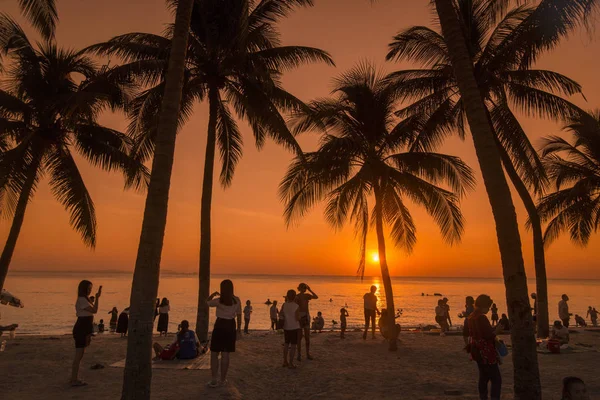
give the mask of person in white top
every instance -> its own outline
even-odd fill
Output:
[[[210,347],[211,353],[211,363],[212,379],[207,385],[213,388],[225,384],[229,365],[229,353],[235,352],[236,336],[236,316],[237,318],[237,331],[241,332],[241,316],[242,312],[240,299],[234,295],[234,289],[232,281],[227,279],[222,281],[220,287],[220,292],[215,292],[211,294],[207,300],[208,306],[216,308],[216,319],[212,334]],[[220,368],[221,372],[221,380],[217,382],[219,370],[219,354],[221,354]]]
[[[284,321],[284,344],[283,359],[284,357],[283,367],[288,367],[292,369],[296,368],[293,361],[301,329],[300,322],[300,310],[299,305],[295,302],[296,296],[296,292],[292,289],[287,292],[286,300],[278,314]],[[289,362],[288,359],[288,351],[289,353]]]
[[[75,306],[77,320],[73,328],[73,335],[75,342],[76,351],[74,360],[72,365],[71,386],[84,386],[88,384],[79,379],[79,372],[80,364],[86,348],[90,344],[93,331],[93,316],[98,312],[99,299],[102,292],[102,286],[100,286],[96,294],[94,303],[90,303],[90,296],[93,286],[90,281],[82,280],[78,287],[78,297]]]
[[[170,304],[169,300],[165,296],[161,302],[158,309],[159,313],[159,318],[157,328],[159,335],[167,336],[169,318]]]

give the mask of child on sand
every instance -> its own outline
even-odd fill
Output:
[[[340,335],[341,339],[345,339],[345,333],[347,326],[347,321],[346,319],[349,315],[346,309],[347,308],[341,308],[340,311],[340,323],[341,333]]]
[[[321,311],[317,312],[317,317],[314,318],[313,321],[311,329],[316,333],[316,331],[320,331],[318,332],[321,333],[325,323]]]
[[[576,313],[575,318],[576,327],[587,327],[587,323],[586,322],[582,317],[577,314]]]
[[[113,307],[113,308],[108,314],[112,315],[109,323],[110,328],[110,332],[113,333],[116,331],[117,327],[118,315],[118,311],[116,307]]]
[[[561,345],[568,344],[570,340],[570,336],[569,329],[562,324],[560,320],[556,320],[553,325],[550,336],[554,340],[558,340]]]
[[[492,326],[496,326],[498,323],[499,318],[498,313],[498,309],[495,303],[493,303],[491,309],[491,324]]]
[[[498,325],[502,327],[501,329],[506,332],[510,331],[510,322],[506,314],[502,314],[501,318],[499,321]]]
[[[103,319],[100,319],[100,321],[98,325],[98,333],[104,333],[105,329],[105,327]]]
[[[244,317],[244,332],[245,334],[249,334],[248,326],[249,326],[252,310],[251,301],[247,300],[243,311]]]
[[[577,377],[565,377],[563,381],[562,395],[561,400],[589,400],[590,398],[588,394],[587,389],[583,380]]]
[[[283,367],[287,367],[292,369],[296,368],[294,361],[294,356],[300,333],[300,322],[299,324],[300,316],[299,305],[295,302],[296,292],[292,289],[287,292],[286,301],[282,306],[279,315],[284,321],[284,344],[283,359],[284,357]]]
[[[277,302],[278,301],[274,300],[270,309],[271,328],[274,332],[277,328],[277,322],[279,311],[277,308]]]

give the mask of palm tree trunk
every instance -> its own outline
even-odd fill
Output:
[[[150,400],[152,371],[151,367],[152,349],[152,338],[155,304],[158,288],[161,256],[167,217],[170,182],[174,157],[178,118],[181,100],[190,23],[194,0],[179,0],[176,13],[175,26],[166,79],[165,92],[162,102],[149,187],[145,207],[141,233],[132,285],[130,301],[129,334],[127,346],[127,354],[121,398],[125,400]]]
[[[20,193],[15,210],[13,220],[5,246],[0,257],[0,292],[4,287],[4,283],[7,275],[11,260],[13,255],[24,219],[26,209],[36,180],[37,172],[41,162],[41,156],[34,156],[31,166],[29,168],[29,172]]]
[[[512,355],[514,370],[514,394],[516,399],[531,400],[541,399],[541,389],[534,331],[517,219],[509,188],[504,173],[492,130],[487,117],[487,111],[474,75],[472,60],[468,52],[458,16],[451,0],[435,0],[435,4],[467,116],[484,182],[494,216],[498,241],[502,263],[509,317],[512,323],[511,338],[513,348]]]
[[[540,339],[549,337],[549,318],[548,303],[547,280],[545,258],[544,244],[540,217],[534,202],[528,190],[515,169],[509,156],[497,140],[498,149],[500,153],[506,172],[518,193],[525,207],[529,217],[531,225],[533,239],[534,257],[534,261],[536,277],[537,325],[537,335]]]
[[[211,214],[213,183],[216,140],[217,108],[219,100],[218,89],[212,86],[209,90],[209,118],[203,182],[201,205],[201,232],[199,266],[199,287],[196,332],[200,341],[208,341],[209,317],[209,308],[207,304],[210,288],[211,231]]]
[[[375,205],[376,231],[378,243],[378,252],[383,283],[384,285],[386,300],[386,306],[389,318],[388,321],[388,329],[391,336],[391,340],[389,340],[389,351],[397,351],[397,342],[394,333],[396,328],[395,325],[395,309],[392,284],[386,257],[385,237],[383,227],[382,196],[379,188],[375,188]]]

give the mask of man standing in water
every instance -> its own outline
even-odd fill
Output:
[[[310,322],[311,320],[309,312],[309,300],[318,299],[318,295],[313,292],[307,284],[301,283],[298,287],[299,292],[296,297],[295,302],[299,305],[300,327],[297,349],[298,349],[297,361],[301,361],[301,349],[302,337],[304,333],[306,348],[306,357],[309,361],[313,359],[310,354]],[[307,290],[310,294],[306,294]]]
[[[562,299],[558,304],[558,309],[559,317],[562,321],[563,327],[564,325],[567,329],[569,326],[569,322],[571,314],[570,312],[569,314],[569,307],[567,301],[568,303],[569,297],[565,294],[561,295]]]
[[[363,339],[366,340],[370,322],[372,327],[372,339],[375,339],[375,332],[376,328],[375,321],[375,316],[381,314],[377,307],[377,297],[375,294],[377,290],[377,286],[372,285],[369,292],[363,296],[364,300],[364,308],[365,326],[365,330],[363,335]]]

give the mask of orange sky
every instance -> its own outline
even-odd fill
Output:
[[[291,158],[290,154],[270,143],[260,153],[255,150],[249,129],[244,126],[246,146],[231,189],[215,188],[213,204],[213,272],[221,273],[354,274],[357,261],[357,246],[350,228],[336,234],[323,220],[321,209],[316,209],[298,226],[287,230],[281,217],[283,208],[277,197],[278,184]],[[52,197],[45,181],[41,183],[33,202],[29,205],[11,268],[15,270],[132,270],[136,255],[145,195],[133,192],[123,192],[121,176],[93,169],[83,160],[80,167],[96,205],[98,224],[98,245],[95,251],[87,250],[68,223],[68,214]],[[375,61],[389,71],[411,66],[407,64],[383,64],[387,45],[396,31],[414,25],[430,25],[432,20],[427,0],[379,0],[372,6],[368,0],[316,0],[316,7],[297,11],[280,25],[285,44],[316,46],[331,52],[338,68],[317,65],[304,67],[285,76],[286,89],[305,100],[329,94],[332,77],[363,59]],[[461,202],[467,225],[462,244],[450,248],[442,242],[436,227],[421,209],[412,208],[418,229],[418,243],[410,257],[388,245],[390,267],[394,275],[427,276],[502,276],[493,221],[483,185],[479,184],[478,189]],[[197,105],[195,113],[178,137],[170,197],[168,222],[162,261],[163,270],[194,272],[198,267],[200,194],[207,119],[205,105]],[[134,31],[160,33],[171,17],[161,0],[96,1],[76,0],[58,0],[60,20],[57,38],[61,46],[80,48],[116,35]],[[577,97],[574,101],[585,108],[600,107],[600,82],[597,78],[597,66],[600,44],[585,33],[579,33],[540,61],[540,66],[566,74],[583,85],[588,103]],[[547,253],[548,275],[555,278],[600,278],[599,237],[594,237],[587,249],[578,248],[564,238],[553,244]],[[477,170],[472,143],[452,139],[445,144],[443,152],[460,156]],[[524,126],[535,144],[541,136],[559,133],[559,126],[546,121],[526,120]],[[523,228],[524,255],[529,277],[533,277],[530,236]],[[102,122],[118,129],[126,129],[124,116],[107,114]],[[17,17],[16,0],[0,0],[2,10]],[[301,143],[307,151],[317,144],[316,134],[302,136]],[[10,221],[2,220],[0,224],[0,240],[5,241]],[[371,261],[367,269],[367,275],[378,275],[378,266]],[[515,197],[521,225],[525,220],[523,208]],[[369,237],[370,252],[376,249],[374,238]]]

